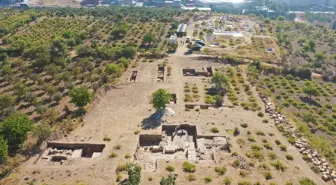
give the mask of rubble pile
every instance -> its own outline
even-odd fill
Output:
[[[299,149],[300,153],[307,156],[314,166],[315,166],[319,169],[322,174],[322,178],[324,181],[328,181],[332,180],[335,184],[336,182],[336,174],[335,170],[333,170],[326,160],[327,159],[322,158],[318,152],[310,148],[308,144],[307,143],[306,139],[302,138],[293,125],[288,122],[285,117],[276,111],[275,107],[268,99],[265,95],[261,94],[259,94],[259,95],[265,106],[265,112],[269,114],[270,118],[274,120],[276,126],[281,126],[284,128],[283,131],[288,134],[294,138],[295,138],[295,147]]]
[[[246,170],[250,169],[249,168],[249,166],[247,160],[243,157],[238,155],[237,157],[236,155],[236,157],[239,162],[239,164],[238,168]]]

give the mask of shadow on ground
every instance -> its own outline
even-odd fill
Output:
[[[162,122],[162,118],[164,114],[163,112],[156,112],[154,113],[148,117],[142,120],[142,129],[148,130],[149,129],[154,129],[160,126]]]
[[[321,107],[321,105],[316,101],[307,97],[300,97],[300,100],[305,103],[311,106]]]

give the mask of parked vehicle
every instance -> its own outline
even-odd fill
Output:
[[[205,46],[205,44],[203,40],[197,40],[194,42],[200,45]]]
[[[191,39],[190,36],[187,36],[186,39],[186,43],[189,43]]]

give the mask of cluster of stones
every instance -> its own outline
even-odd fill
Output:
[[[249,166],[245,158],[241,156],[237,155],[239,156],[236,156],[238,161],[239,161],[239,165],[238,168],[248,170]]]
[[[318,152],[311,149],[307,143],[306,139],[302,138],[293,125],[288,122],[284,116],[277,112],[274,106],[268,99],[265,95],[261,94],[259,94],[259,95],[265,106],[265,112],[269,114],[271,119],[273,119],[275,123],[277,126],[281,126],[284,128],[284,132],[288,133],[290,135],[294,138],[295,138],[295,147],[299,149],[300,153],[304,155],[307,155],[310,160],[312,161],[313,165],[317,167],[320,171],[322,174],[322,178],[324,181],[328,181],[332,180],[335,184],[336,182],[336,173],[330,166],[326,161],[326,159],[322,158]]]

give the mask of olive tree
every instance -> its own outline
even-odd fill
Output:
[[[8,140],[8,145],[10,149],[18,149],[23,142],[25,141],[27,134],[31,129],[32,127],[32,123],[29,119],[27,115],[20,113],[16,113],[2,121],[0,129],[0,135],[3,135],[4,139]]]
[[[306,82],[305,83],[305,84],[303,88],[303,92],[308,95],[311,100],[312,95],[313,96],[314,96],[318,95],[318,91],[317,89],[312,82],[308,81]]]
[[[71,98],[71,102],[75,104],[77,107],[82,108],[92,101],[93,96],[86,87],[78,87],[73,89],[70,94]]]
[[[212,85],[213,83],[216,90],[218,94],[219,92],[219,94],[225,91],[227,88],[229,84],[228,79],[223,73],[219,72],[215,72],[212,77]]]
[[[171,99],[171,93],[170,95],[166,89],[159,88],[161,89],[156,90],[158,91],[153,92],[152,97],[152,103],[154,108],[158,111],[159,111],[163,110],[166,106],[166,105]]]

